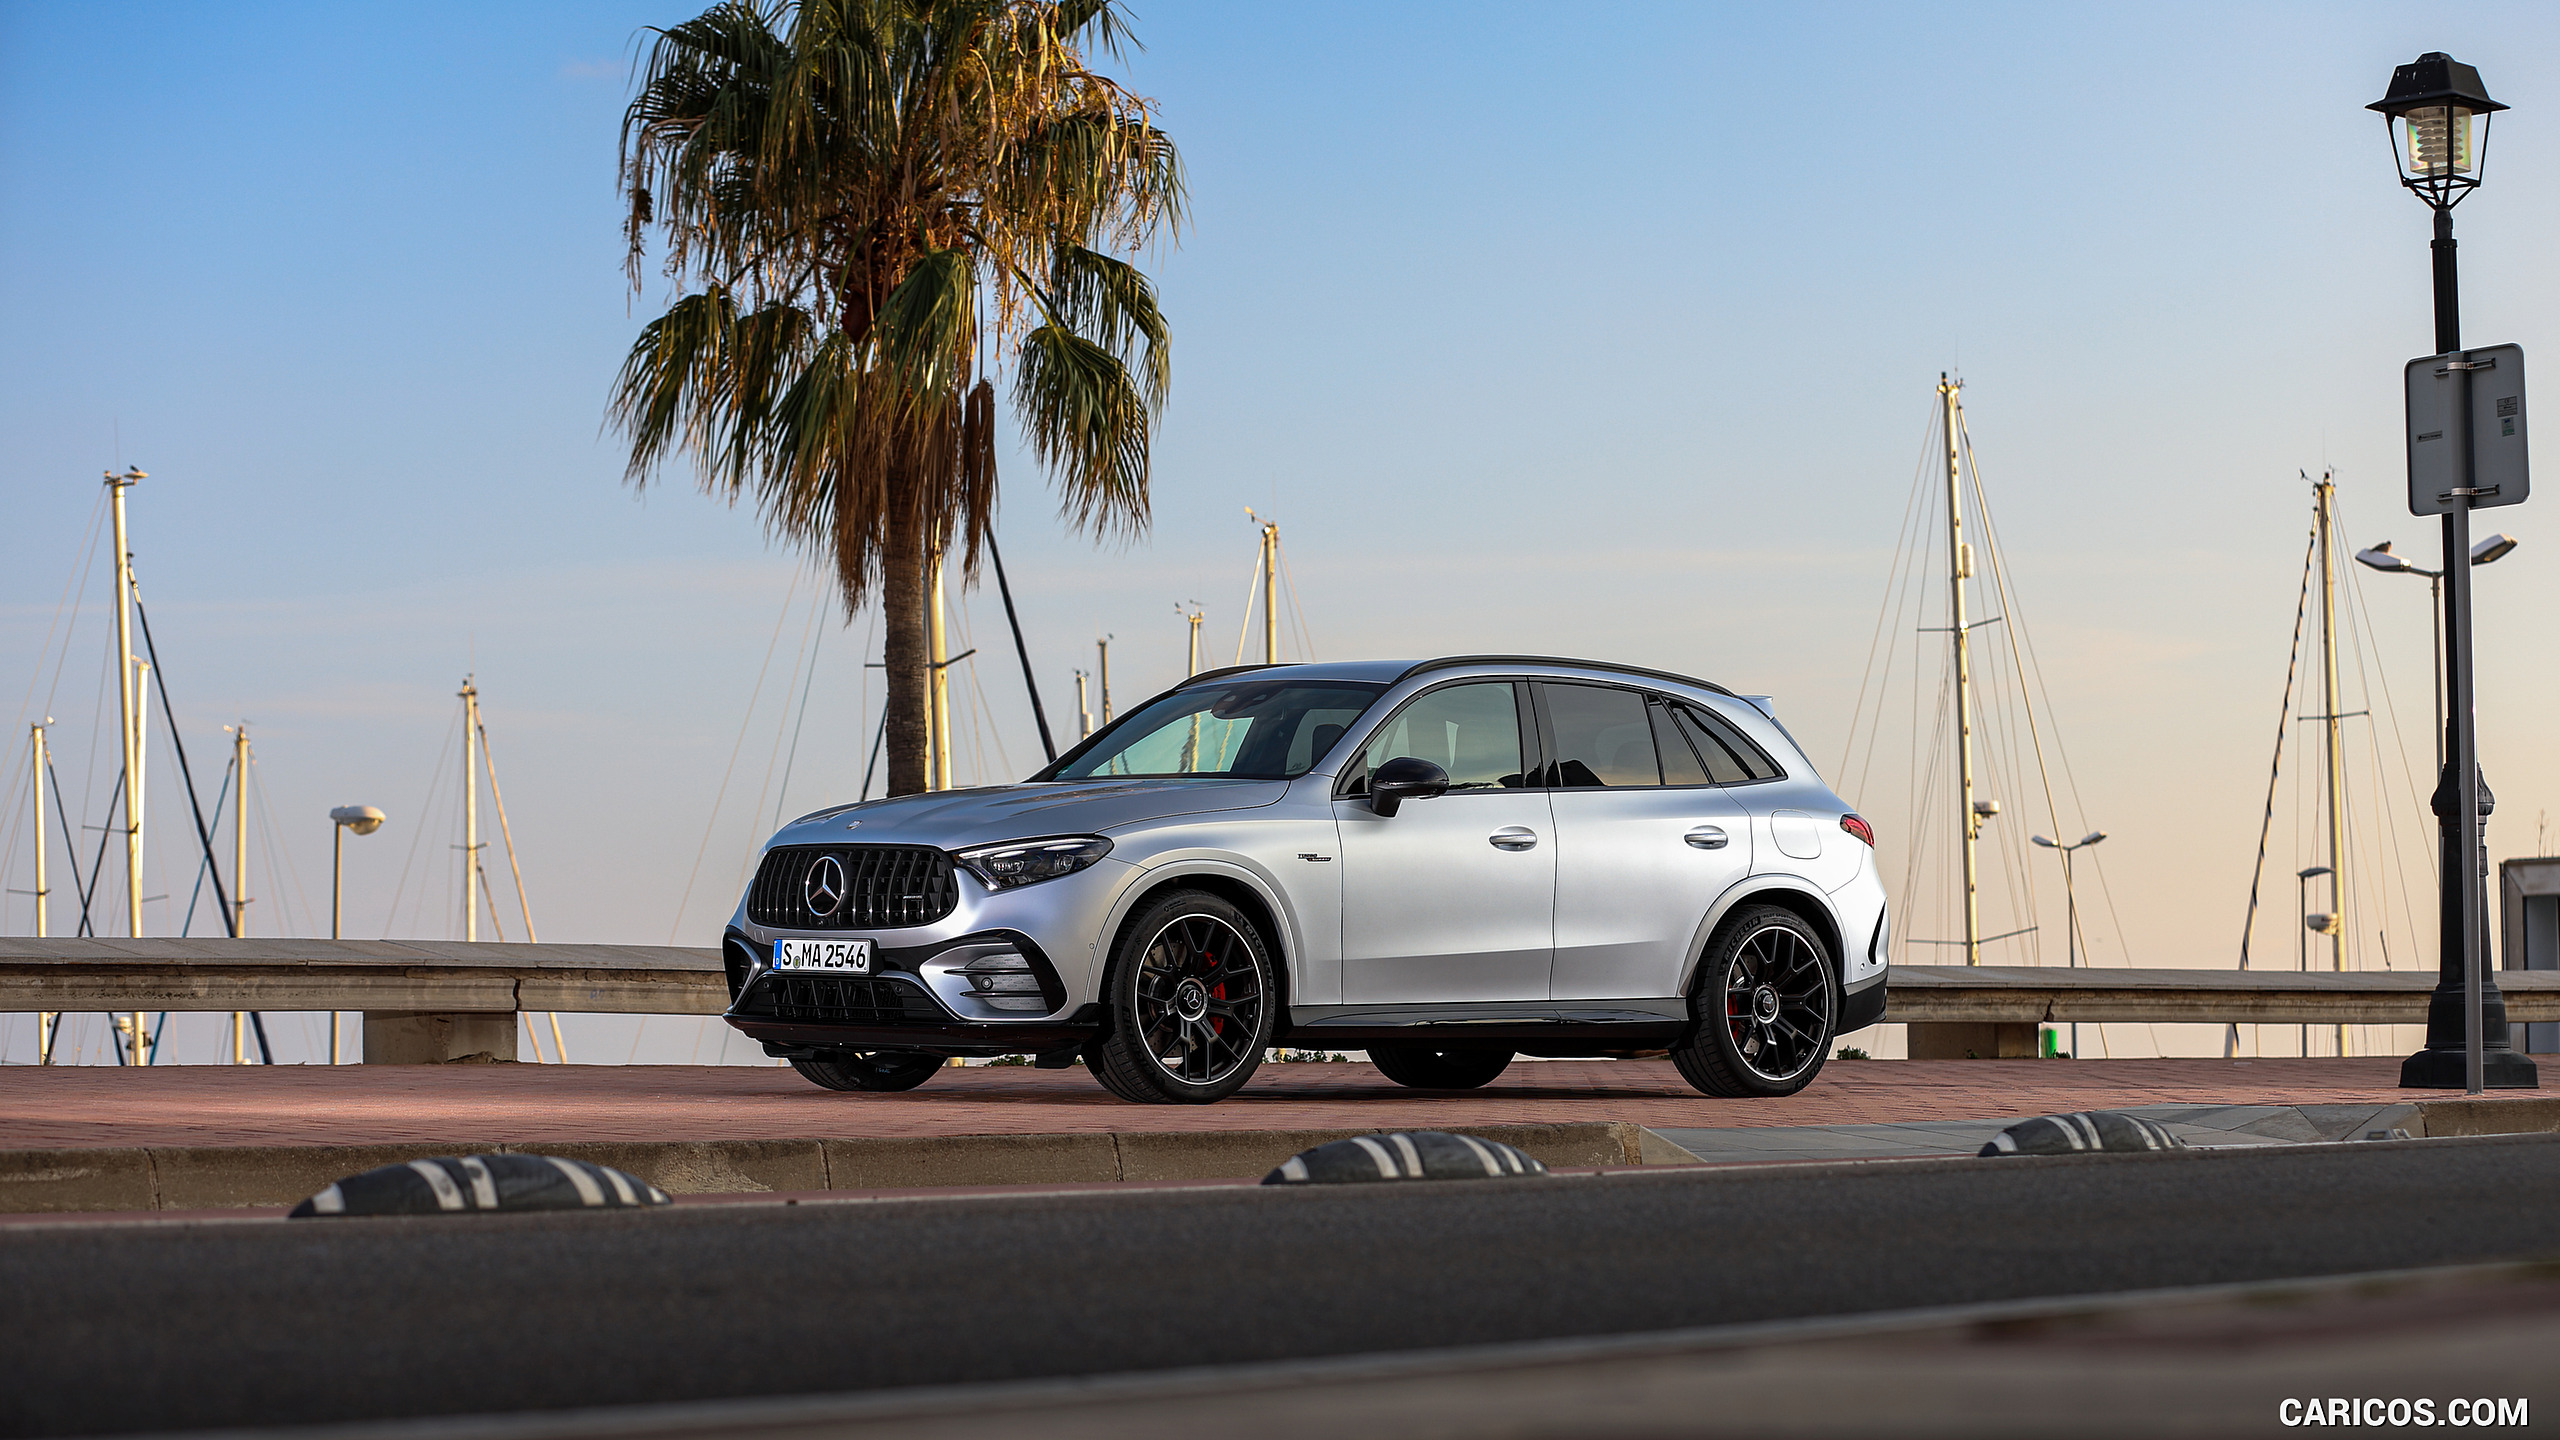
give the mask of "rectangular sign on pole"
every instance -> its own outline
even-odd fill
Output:
[[[2472,509],[2521,504],[2529,492],[2522,347],[2503,345],[2412,359],[2404,369],[2407,404],[2407,441],[2410,512],[2414,515],[2443,514],[2457,507],[2453,490],[2466,487],[2481,492],[2469,497]],[[2458,397],[2468,393],[2469,426],[2461,424]],[[2464,479],[2463,452],[2467,440],[2471,455],[2469,480]]]

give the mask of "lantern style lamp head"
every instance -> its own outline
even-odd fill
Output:
[[[2395,68],[2386,97],[2366,107],[2384,115],[2402,182],[2434,209],[2450,209],[2480,183],[2490,114],[2509,108],[2489,98],[2477,71],[2441,52],[2431,52]]]

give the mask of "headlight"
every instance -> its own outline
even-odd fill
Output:
[[[955,852],[954,859],[992,890],[1005,890],[1067,875],[1093,864],[1111,851],[1112,841],[1099,835],[1012,842]]]

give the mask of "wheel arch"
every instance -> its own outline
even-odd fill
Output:
[[[1162,894],[1174,889],[1195,889],[1210,893],[1236,906],[1258,930],[1274,959],[1274,980],[1278,990],[1275,1035],[1284,1024],[1294,987],[1293,945],[1279,906],[1250,878],[1233,870],[1198,868],[1149,875],[1130,888],[1110,924],[1096,977],[1107,981],[1109,968],[1142,911]]]
[[[1757,903],[1786,909],[1805,922],[1827,946],[1833,961],[1832,978],[1835,1007],[1845,1000],[1846,949],[1840,922],[1825,897],[1783,876],[1759,876],[1741,882],[1718,901],[1697,928],[1680,981],[1680,993],[1687,996],[1694,989],[1708,943],[1741,907]]]

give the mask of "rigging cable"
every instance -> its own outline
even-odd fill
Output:
[[[406,891],[406,885],[417,857],[420,844],[432,827],[432,821],[442,812],[434,805],[440,789],[438,778],[443,775],[464,707],[458,697],[453,708],[454,715],[442,740],[432,769],[426,793],[418,810],[420,822],[412,833],[412,842],[386,915],[383,938],[389,938],[391,930],[397,927],[397,908]],[[420,907],[422,908],[426,881],[421,877]],[[412,927],[414,933],[417,914],[414,909]]]
[[[518,853],[512,842],[512,834],[499,782],[494,770],[494,760],[484,721],[478,728],[480,756],[491,787],[493,804],[500,822],[502,837],[527,936],[527,943],[539,943],[529,906],[529,898],[523,881]],[[568,1064],[557,1011],[546,1013],[554,1045],[555,1063]],[[542,1063],[538,1035],[532,1044],[537,1063]],[[532,1031],[532,1012],[524,1012],[524,1023],[530,1035]],[[494,924],[496,908],[493,896],[490,903]]]
[[[984,539],[998,579],[1000,593],[1023,673],[1024,681],[1046,761],[1054,764],[1058,755],[1047,720],[1002,560],[991,528]]]
[[[108,490],[103,486],[94,502],[82,559],[74,577],[67,582],[65,594],[60,598],[41,647],[35,673],[42,673],[41,656],[51,651],[57,631],[63,636],[63,648],[57,658],[52,681],[47,691],[46,712],[51,712],[71,646],[70,635],[76,628],[108,501]],[[22,705],[21,722],[32,712],[35,680],[31,675],[30,686]],[[70,610],[69,620],[65,623],[63,612],[66,602]]]
[[[1925,486],[1931,439],[1936,430],[1935,405],[1925,438],[1890,563],[1884,597],[1862,676],[1839,773],[1845,779],[1855,743],[1858,718],[1863,715],[1871,675],[1880,701],[1877,719],[1868,729],[1869,747],[1857,788],[1863,790],[1881,723],[1882,697],[1890,683],[1893,655],[1897,653],[1903,604],[1897,601],[1897,589],[1906,602],[1910,585],[1904,559]],[[1879,649],[1883,655],[1886,667],[1882,675],[1874,674]],[[1888,609],[1893,629],[1888,631]],[[1894,637],[1893,643],[1886,643],[1888,633]]]
[[[2281,773],[2281,760],[2286,736],[2290,728],[2293,686],[2298,672],[2312,571],[2317,555],[2317,533],[2306,542],[2306,553],[2294,631],[2280,710],[2280,718],[2255,867],[2247,905],[2238,969],[2249,970],[2249,953],[2255,917],[2259,906],[2264,862]],[[2226,1026],[2225,1058],[2235,1057],[2238,1039],[2236,1022]]]
[[[797,588],[803,577],[800,569],[796,567],[750,697],[750,702],[708,817],[701,842],[669,931],[667,944],[674,944],[711,840],[722,805],[766,678],[790,609],[796,600]]]

